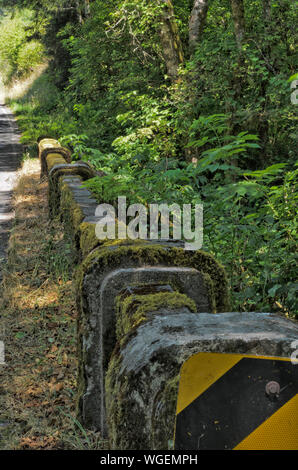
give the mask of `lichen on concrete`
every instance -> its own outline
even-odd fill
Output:
[[[133,440],[136,449],[149,450],[149,439],[145,443],[143,437],[145,428],[147,423],[145,410],[146,404],[142,396],[136,396],[134,389],[134,382],[129,373],[121,382],[117,380],[118,375],[120,371],[121,361],[121,357],[118,353],[118,349],[115,348],[106,377],[106,391],[107,409],[109,440],[111,448],[117,450],[122,449],[129,449]],[[134,426],[131,427],[128,418],[130,414],[135,417]],[[121,444],[118,439],[120,427],[123,431],[121,434]],[[117,400],[109,399],[113,390],[113,397],[117,397]],[[144,430],[141,434],[137,431],[140,429]],[[108,418],[113,416],[113,420]]]
[[[50,152],[52,153],[48,153],[46,159],[47,164],[48,172],[56,165],[61,164],[65,164],[66,162],[65,158],[60,154],[58,153]]]
[[[66,161],[57,161],[49,166],[48,165],[49,176],[52,180],[53,178],[57,179],[63,175],[66,176],[76,176],[76,175],[81,177],[83,181],[90,179],[94,176],[94,172],[88,164],[84,162],[74,162],[71,164],[67,164]]]
[[[227,282],[223,268],[208,253],[200,252],[198,256],[195,252],[190,253],[165,242],[157,243],[141,240],[113,240],[104,242],[89,253],[78,267],[75,276],[76,282],[77,302],[79,315],[78,324],[79,347],[82,347],[79,378],[81,394],[79,398],[79,408],[82,420],[85,425],[97,427],[103,429],[104,418],[103,397],[105,376],[116,340],[115,307],[114,301],[118,292],[113,290],[116,280],[111,277],[111,291],[115,294],[115,298],[108,294],[108,285],[104,297],[102,287],[112,274],[122,270],[126,271],[133,270],[140,272],[147,269],[149,271],[155,267],[161,269],[192,268],[198,273],[192,289],[200,291],[201,299],[208,311],[212,311],[211,306],[215,306],[213,311],[221,312],[227,309],[228,299]],[[132,338],[143,325],[141,321],[138,326],[132,327],[124,338]],[[212,290],[205,286],[204,281],[200,273],[206,273]],[[206,302],[207,292],[209,298],[214,297],[210,303]],[[220,286],[219,294],[214,285]],[[122,289],[128,284],[121,284]]]

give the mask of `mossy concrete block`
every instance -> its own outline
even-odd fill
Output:
[[[78,269],[76,277],[77,285],[77,300],[79,312],[78,324],[79,358],[79,392],[78,397],[79,413],[85,426],[98,429],[105,433],[104,378],[112,351],[116,343],[116,308],[115,301],[118,294],[129,285],[150,284],[160,282],[172,285],[174,290],[186,295],[196,303],[197,312],[210,311],[224,312],[228,305],[228,291],[227,282],[224,270],[209,254],[202,252],[189,252],[169,244],[161,244],[146,242],[142,240],[116,240],[107,242],[96,248],[84,258]]]
[[[66,184],[68,188],[79,187],[82,185],[82,179],[77,176],[72,176],[68,177],[63,177],[57,181],[49,179],[49,194],[48,198],[49,202],[49,213],[51,218],[58,216],[60,214],[61,196],[61,192],[63,184]]]
[[[83,162],[71,164],[61,163],[53,159],[53,154],[50,154],[47,158],[49,165],[49,202],[50,214],[51,216],[59,214],[59,210],[61,195],[61,188],[60,179],[73,190],[74,196],[80,203],[85,195],[85,204],[86,216],[93,215],[95,214],[95,210],[97,203],[88,190],[82,187],[82,182],[94,176],[93,171],[88,164]],[[86,208],[88,204],[91,206],[88,211]],[[86,201],[88,197],[91,201]]]
[[[95,225],[100,219],[95,214],[98,203],[90,191],[82,186],[84,180],[94,175],[88,164],[81,162],[69,165],[65,164],[56,164],[52,157],[51,153],[46,159],[54,163],[49,172],[49,212],[51,218],[58,216],[64,221],[66,231],[73,240],[74,244],[75,259],[79,261],[90,252],[93,248],[101,243],[97,238],[95,234]]]
[[[48,154],[59,154],[67,163],[71,163],[71,154],[69,150],[61,146],[57,140],[49,138],[46,138],[39,141],[38,145],[39,149],[39,156],[41,164],[41,177],[47,175],[48,175],[48,166],[46,161]]]
[[[155,315],[151,321],[141,324],[133,334],[122,337],[113,352],[106,377],[106,403],[108,430],[111,449],[147,450],[166,450],[171,448],[174,435],[174,428],[180,368],[189,357],[199,352],[237,353],[269,356],[290,357],[292,352],[291,343],[298,338],[298,323],[273,314],[259,313],[232,313],[213,314],[204,313],[198,314],[180,312],[175,314],[164,315]]]
[[[93,249],[104,243],[104,242],[100,240],[96,237],[95,228],[96,230],[96,225],[102,217],[98,217],[92,214],[85,217],[80,225],[76,234],[76,244],[79,250],[81,260],[85,258]]]
[[[227,279],[224,268],[215,260],[213,256],[200,250],[196,251],[188,251],[170,242],[157,242],[157,243],[141,240],[113,240],[105,242],[101,242],[101,246],[93,250],[84,260],[78,272],[77,277],[78,287],[84,296],[84,287],[89,282],[82,282],[90,278],[101,278],[120,266],[131,267],[152,266],[191,267],[202,273],[205,283],[208,287],[209,301],[214,312],[220,312],[227,311],[229,306],[229,292]]]
[[[119,309],[118,295],[128,286],[140,286],[147,287],[166,284],[172,287],[175,292],[171,293],[162,293],[162,298],[155,294],[149,294],[134,296],[141,300],[140,307],[143,312],[147,312],[149,306],[150,311],[159,310],[162,308],[175,308],[181,309],[182,305],[187,306],[191,311],[202,312],[211,311],[208,289],[204,282],[202,274],[195,269],[191,268],[177,267],[157,267],[143,266],[145,267],[127,268],[122,268],[112,271],[104,278],[99,291],[101,309],[97,311],[98,317],[100,322],[101,336],[101,346],[104,368],[108,366],[109,359],[116,343],[116,324],[117,308]],[[126,322],[125,316],[130,313],[125,310],[127,301],[121,300],[120,310],[121,318],[117,320],[123,326]]]
[[[70,175],[76,175],[81,176],[84,181],[93,177],[96,175],[93,169],[85,162],[77,162],[69,164],[61,161],[62,162],[56,162],[50,166],[48,162],[48,173],[49,178],[57,180],[60,176],[65,175],[65,176]],[[47,157],[47,162],[49,158]]]
[[[48,153],[47,157],[46,158],[47,168],[49,173],[51,172],[52,168],[58,166],[67,164],[66,163],[66,161],[62,155],[58,153]]]
[[[168,283],[178,290],[169,298],[158,298],[156,303],[153,299],[144,296],[142,315],[144,308],[150,317],[151,311],[147,304],[152,306],[151,310],[166,308],[175,311],[183,306],[189,309],[201,311],[210,308],[207,289],[202,275],[196,270],[192,268],[148,267],[122,268],[111,272],[103,279],[101,284],[94,285],[90,280],[86,281],[90,295],[88,302],[89,307],[85,315],[80,317],[78,327],[80,356],[79,361],[79,413],[82,420],[87,427],[98,429],[104,434],[106,433],[105,412],[105,393],[104,389],[105,375],[112,352],[116,344],[116,301],[117,297],[127,285],[145,286]],[[123,322],[118,319],[119,323],[127,330],[133,331],[135,327],[123,313]]]
[[[117,298],[116,318],[116,337],[118,341],[124,336],[137,328],[143,323],[152,319],[156,313],[169,312],[175,313],[176,311],[196,312],[197,308],[194,300],[182,293],[175,291],[170,286],[171,291],[165,292],[162,290],[158,293],[157,284],[152,284],[153,289],[151,293],[146,292],[147,288],[143,294],[135,294],[128,296],[123,299],[123,295],[119,295]],[[168,287],[160,285],[160,289]],[[145,288],[149,285],[144,285]],[[142,286],[138,289],[141,290]]]
[[[54,192],[55,197],[55,201],[52,200],[52,206],[56,208],[56,214],[59,213],[65,225],[66,232],[75,240],[77,239],[77,233],[81,224],[86,217],[93,216],[95,213],[96,208],[98,204],[96,200],[92,197],[92,193],[87,189],[82,187],[82,181],[81,177],[60,177],[56,195]]]

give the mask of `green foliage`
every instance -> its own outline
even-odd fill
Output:
[[[196,83],[193,109],[189,120],[183,123],[187,127],[191,124],[192,116],[198,114],[231,113],[232,118],[230,124],[231,132],[246,130],[250,133],[259,135],[262,152],[256,159],[256,153],[252,153],[251,166],[260,166],[265,167],[272,162],[290,158],[293,164],[295,157],[293,152],[294,140],[294,132],[297,117],[290,99],[289,77],[296,72],[297,54],[295,47],[295,35],[296,9],[295,2],[288,0],[273,3],[271,9],[271,20],[269,24],[263,18],[262,1],[245,2],[245,15],[247,32],[242,49],[241,59],[235,44],[234,29],[230,11],[225,2],[216,0],[210,4],[208,20],[204,36],[195,54],[187,64],[187,73],[191,84]]]
[[[32,70],[40,63],[40,59],[43,55],[44,51],[42,44],[38,41],[30,41],[25,44],[20,50],[18,57],[18,71],[20,75],[25,75]]]
[[[31,71],[33,71],[34,67],[39,64],[44,53],[44,49],[42,44],[38,41],[34,40],[28,42],[24,45],[22,47],[19,52],[18,57],[18,71],[19,75],[27,75]]]
[[[40,35],[45,49],[52,57],[49,70],[40,76],[26,96],[11,105],[18,114],[24,142],[30,150],[39,135],[50,134],[72,150],[73,158],[87,161],[104,174],[85,183],[102,201],[114,203],[119,195],[126,195],[129,202],[204,203],[204,248],[221,261],[229,273],[235,310],[276,310],[293,315],[298,310],[295,303],[296,275],[295,243],[297,239],[296,199],[297,173],[295,151],[297,112],[291,101],[290,83],[297,78],[295,42],[295,1],[271,2],[271,18],[264,18],[262,0],[245,1],[246,32],[240,54],[236,43],[229,1],[216,0],[210,1],[206,26],[199,45],[192,56],[188,47],[188,20],[194,2],[187,0],[172,0],[186,60],[180,67],[179,81],[172,84],[168,78],[160,38],[161,11],[163,1],[151,2],[143,0],[95,0],[90,3],[90,15],[83,15],[85,1],[71,2],[27,1],[34,14],[22,9],[13,17],[4,17],[0,29],[0,54],[9,78],[28,69],[32,57],[33,62],[38,55]],[[1,37],[9,47],[2,47]],[[23,26],[25,16],[29,30]]]
[[[243,178],[240,182],[217,186],[215,193],[213,188],[206,187],[205,192],[206,199],[205,212],[205,239],[206,247],[218,257],[228,270],[232,288],[234,293],[234,309],[239,310],[258,310],[269,311],[273,308],[281,309],[285,312],[297,313],[297,256],[295,252],[295,247],[297,243],[297,217],[296,213],[297,201],[297,171],[287,171],[286,164],[276,164],[261,171],[249,172],[243,172]]]
[[[9,84],[13,78],[18,78],[26,75],[42,62],[44,49],[40,41],[30,39],[36,32],[33,11],[26,9],[21,11],[17,10],[14,15],[8,14],[2,18],[0,25],[0,66],[2,79],[5,84]]]

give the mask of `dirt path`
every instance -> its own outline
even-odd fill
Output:
[[[6,257],[7,244],[9,236],[9,232],[14,214],[11,205],[12,192],[16,176],[16,172],[20,164],[21,146],[19,142],[19,135],[14,118],[10,110],[2,104],[0,106],[0,282],[1,280],[1,264]]]

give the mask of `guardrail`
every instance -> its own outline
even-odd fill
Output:
[[[86,162],[70,163],[70,153],[53,139],[47,138],[39,140],[39,153],[41,161],[42,174],[49,177],[49,209],[51,217],[58,216],[64,221],[66,231],[73,241],[73,249],[77,265],[75,274],[78,311],[78,345],[79,363],[78,386],[78,414],[83,424],[87,427],[99,430],[110,439],[112,449],[172,449],[173,445],[178,387],[181,367],[188,358],[199,352],[231,353],[289,357],[291,353],[290,344],[298,335],[297,324],[272,314],[254,313],[228,313],[229,301],[228,284],[224,269],[211,255],[202,251],[185,251],[179,243],[172,242],[137,240],[121,240],[103,241],[96,238],[95,227],[100,218],[94,215],[98,203],[90,191],[82,187],[83,181],[94,176],[94,172]]]

